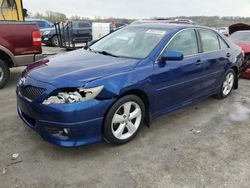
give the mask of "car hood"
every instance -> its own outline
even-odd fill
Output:
[[[50,31],[55,30],[55,27],[50,27],[52,28],[48,28],[40,29],[41,32]]]
[[[119,58],[97,54],[82,49],[62,54],[39,61],[27,67],[25,74],[33,79],[51,84],[57,87],[77,87],[82,86],[86,83],[100,78],[116,74],[124,73],[125,72],[134,69],[139,60],[124,58]]]
[[[234,41],[234,43],[238,45],[240,47],[241,47],[244,52],[245,53],[249,53],[250,51],[250,42],[242,41]]]
[[[44,35],[46,33],[44,32],[50,31],[51,32],[55,32],[55,30],[56,32],[55,27],[50,28],[40,29],[41,34]]]

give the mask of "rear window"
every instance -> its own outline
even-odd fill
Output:
[[[220,37],[219,38],[220,46],[222,50],[227,49],[229,48],[228,44]]]
[[[73,27],[76,28],[86,28],[91,27],[91,24],[86,22],[73,22]]]

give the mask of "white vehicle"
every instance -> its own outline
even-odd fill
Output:
[[[106,35],[110,33],[110,23],[101,23],[95,22],[93,23],[92,24],[92,34],[93,40],[97,40]]]

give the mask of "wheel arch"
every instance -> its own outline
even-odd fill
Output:
[[[239,70],[237,66],[232,66],[231,68],[235,73],[236,77],[235,78],[234,88],[233,86],[234,89],[238,89],[238,87],[239,83],[238,85],[239,79]]]
[[[149,98],[145,92],[139,89],[131,89],[129,90],[128,90],[122,93],[118,96],[117,96],[115,101],[114,103],[121,98],[128,95],[134,95],[140,98],[143,102],[145,106],[145,115],[144,124],[148,127],[150,127],[150,123],[152,119],[151,110],[150,112],[150,107]],[[112,104],[107,110],[104,116],[106,119],[107,114],[112,106],[114,105]],[[103,132],[104,123],[103,121],[102,132]]]
[[[13,54],[7,49],[1,46],[0,47],[0,56],[3,61],[7,63],[8,67],[10,68],[15,66],[15,58]]]
[[[127,95],[134,95],[140,98],[143,102],[145,106],[145,117],[144,122],[146,126],[150,127],[150,123],[152,118],[150,108],[150,103],[148,95],[143,91],[139,89],[130,89],[132,90],[128,90],[123,93],[118,97],[121,98]]]

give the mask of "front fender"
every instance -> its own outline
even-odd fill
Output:
[[[132,90],[141,90],[148,94],[152,93],[151,81],[149,79],[151,75],[153,70],[152,66],[144,66],[140,67],[137,67],[131,71],[125,72],[119,74],[113,75],[106,77],[101,78],[90,82],[85,85],[86,88],[89,88],[98,86],[103,85],[104,87],[103,91],[98,95],[98,98],[103,99],[108,99],[115,98],[120,96],[126,92]]]
[[[137,91],[144,92],[142,93],[146,94],[148,106],[153,106],[154,101],[156,97],[153,97],[154,93],[154,88],[152,85],[151,76],[153,73],[153,67],[149,65],[149,66],[138,68],[134,70],[124,73],[103,78],[90,82],[85,85],[86,88],[89,88],[99,86],[103,84],[104,88],[97,98],[101,100],[118,98],[125,94],[126,93],[132,91],[132,92]],[[147,115],[146,116],[145,123],[148,127],[149,126],[152,117],[150,108],[147,108],[146,111]]]

